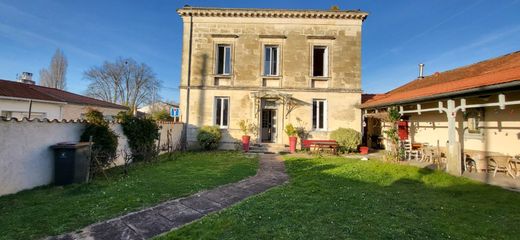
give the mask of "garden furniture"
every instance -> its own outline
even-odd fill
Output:
[[[511,163],[512,157],[510,156],[488,156],[488,158],[493,164],[494,173],[493,171],[493,177],[495,177],[497,172],[499,171],[504,172],[507,174],[505,175],[509,175],[513,178],[516,178],[516,172],[514,172],[512,166],[512,161]]]

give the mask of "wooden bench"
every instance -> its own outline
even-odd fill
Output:
[[[332,154],[337,154],[339,145],[336,140],[303,140],[303,147],[310,150],[312,152],[322,152],[325,150],[330,150]]]

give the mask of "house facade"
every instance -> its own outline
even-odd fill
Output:
[[[366,126],[365,131],[367,141],[369,146],[378,146],[377,139],[384,135],[384,129],[391,127],[388,122],[381,121],[378,117],[390,108],[396,108],[401,114],[398,131],[401,139],[416,143],[426,144],[441,149],[447,158],[446,171],[455,174],[462,174],[467,168],[467,159],[471,158],[478,165],[480,161],[499,156],[515,156],[520,155],[520,91],[520,51],[470,65],[420,78],[384,94],[372,96],[362,104]]]
[[[41,119],[46,118],[51,120],[55,119],[60,120],[71,120],[82,119],[85,113],[90,109],[95,109],[103,113],[106,118],[111,119],[121,111],[128,111],[127,107],[103,101],[61,90],[35,85],[33,81],[19,82],[4,80],[0,80],[0,116],[7,119],[12,118],[22,119],[23,118],[35,119],[36,118]]]
[[[180,88],[180,107],[182,111],[182,120],[188,124],[187,138],[189,146],[195,144],[198,127],[206,125],[218,125],[223,133],[222,148],[232,148],[242,135],[237,124],[241,120],[246,120],[257,125],[252,139],[258,142],[284,144],[289,142],[283,128],[289,123],[306,130],[309,139],[328,139],[329,133],[339,127],[352,128],[360,131],[361,123],[360,101],[361,97],[361,40],[362,24],[368,14],[360,11],[287,10],[258,9],[198,8],[186,7],[178,10],[184,24],[183,41],[182,74]]]

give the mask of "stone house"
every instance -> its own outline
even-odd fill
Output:
[[[62,120],[81,119],[86,112],[91,108],[99,110],[109,119],[116,115],[121,111],[127,111],[127,107],[76,94],[62,90],[35,85],[33,81],[18,82],[6,80],[0,80],[0,117],[7,118],[14,118],[21,119],[25,117],[32,119],[38,118],[42,118]]]
[[[513,157],[520,154],[520,87],[520,51],[447,71],[419,78],[384,94],[368,96],[362,105],[366,125],[365,130],[366,140],[369,146],[377,146],[378,136],[382,136],[384,129],[390,127],[389,123],[373,119],[391,108],[397,108],[402,115],[398,130],[401,139],[416,143],[426,144],[440,148],[447,158],[446,170],[451,173],[459,175],[467,169],[467,158],[471,158],[478,163],[492,157],[509,155]]]
[[[182,18],[184,26],[183,38],[182,75],[180,87],[180,107],[183,113],[182,120],[188,124],[187,138],[190,145],[195,143],[198,128],[205,125],[219,125],[223,133],[222,148],[232,148],[242,135],[238,124],[240,120],[247,120],[257,125],[252,139],[258,142],[284,144],[288,142],[284,129],[285,125],[291,123],[306,130],[310,139],[328,139],[330,132],[341,127],[361,130],[361,38],[362,24],[368,14],[360,11],[247,9],[183,7],[177,11]]]

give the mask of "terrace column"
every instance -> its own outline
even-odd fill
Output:
[[[451,99],[447,101],[447,110],[446,112],[448,120],[448,129],[447,162],[446,169],[448,173],[462,175],[462,168],[460,152],[460,144],[457,140],[456,133],[457,133],[456,128],[456,117],[458,109],[456,109],[455,105],[455,101]]]

